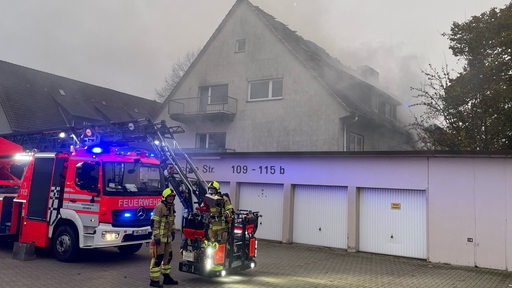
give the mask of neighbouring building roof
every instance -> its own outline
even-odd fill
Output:
[[[136,119],[154,117],[161,104],[155,101],[120,92],[110,89],[93,85],[3,61],[0,61],[0,106],[8,123],[9,131],[0,131],[4,134],[19,134],[36,132],[54,129],[63,129],[70,126],[101,125],[113,122],[129,121]]]

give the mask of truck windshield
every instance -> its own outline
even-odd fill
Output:
[[[133,162],[129,163],[115,162],[104,162],[104,195],[114,195],[118,196],[123,195],[137,196],[152,195],[159,195],[164,188],[164,177],[159,165],[138,163]]]

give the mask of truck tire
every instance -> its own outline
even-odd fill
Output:
[[[138,243],[136,244],[132,244],[119,246],[117,247],[119,252],[124,255],[129,255],[137,253],[141,248],[142,247],[142,243]]]
[[[79,248],[77,235],[74,229],[68,226],[69,225],[65,225],[58,228],[56,232],[52,238],[52,243],[53,253],[56,258],[60,261],[67,262],[71,262],[75,261],[78,257],[79,253]]]

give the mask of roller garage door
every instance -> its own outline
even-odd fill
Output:
[[[359,229],[359,250],[367,252],[425,259],[427,258],[426,228],[426,192],[421,190],[386,189],[365,188],[360,192]]]
[[[293,242],[322,246],[347,249],[347,218],[348,214],[347,193],[347,187],[335,186],[326,186],[296,185],[294,191],[293,230]]]
[[[240,193],[239,208],[249,210],[258,211],[264,216],[260,218],[258,230],[255,236],[262,239],[282,241],[283,211],[283,185],[279,184],[242,183],[240,185]]]

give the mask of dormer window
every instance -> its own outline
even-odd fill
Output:
[[[235,43],[235,53],[241,53],[245,52],[246,48],[246,39],[237,39]]]

